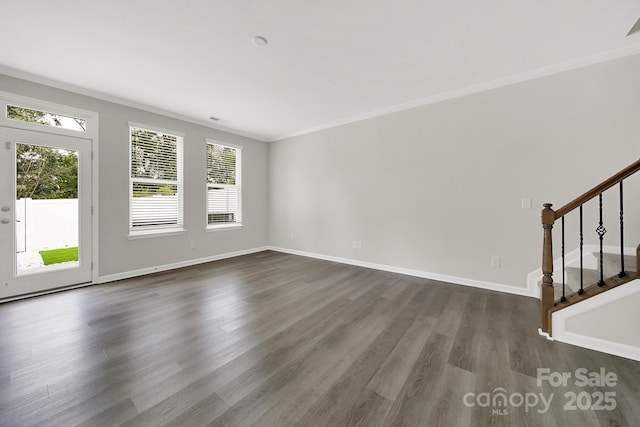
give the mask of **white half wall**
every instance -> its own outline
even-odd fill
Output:
[[[274,247],[526,289],[528,273],[540,267],[542,243],[540,211],[545,201],[559,207],[639,158],[640,110],[640,55],[620,59],[330,129],[270,143],[269,182],[269,244]],[[625,209],[627,219],[639,218],[638,199],[640,180],[639,175],[626,186],[629,205]],[[625,241],[630,246],[640,243],[640,223],[629,220],[625,230]],[[617,195],[607,196],[606,224],[615,224]],[[610,225],[605,244],[617,245],[615,225]],[[531,209],[522,209],[522,198],[534,201]],[[499,267],[491,267],[492,257],[500,257]],[[585,243],[595,243],[595,236],[585,236]],[[577,238],[567,246],[569,251],[577,246]],[[588,224],[590,232],[597,226],[597,222]]]
[[[554,313],[552,319],[552,327],[553,339],[559,341],[640,361],[640,334],[637,329],[640,322],[640,280],[635,280],[588,299],[578,304],[573,305]]]

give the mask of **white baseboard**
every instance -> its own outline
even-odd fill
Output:
[[[111,282],[140,276],[157,272],[165,271],[195,265],[250,254],[264,251],[269,249],[267,246],[254,248],[221,254],[195,259],[188,260],[167,264],[129,271],[108,275],[98,277],[98,281],[93,283],[95,284]]]
[[[538,331],[539,335],[544,337],[548,340],[550,341],[554,341],[554,338],[547,333],[548,332],[543,332],[541,328],[538,328]]]
[[[340,257],[308,252],[281,247],[269,246],[269,250],[319,259],[368,268],[396,273],[417,277],[435,280],[479,288],[512,294],[532,297],[536,296],[530,289],[464,278],[399,267]]]
[[[573,305],[553,313],[552,318],[552,324],[553,338],[557,341],[566,343],[635,360],[640,362],[640,348],[633,346],[567,331],[567,323],[570,318],[589,311],[600,306],[614,302],[640,292],[640,280],[635,280],[631,282],[590,298],[578,304]]]
[[[553,338],[557,341],[609,354],[633,360],[640,362],[640,348],[619,343],[604,340],[592,337],[566,332],[565,332],[562,339]]]

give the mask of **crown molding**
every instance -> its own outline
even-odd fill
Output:
[[[439,94],[353,116],[272,138],[250,132],[246,132],[177,113],[161,109],[126,99],[63,82],[53,79],[2,65],[0,65],[0,73],[13,77],[45,85],[83,95],[162,115],[214,129],[231,134],[245,137],[264,142],[274,142],[325,130],[361,121],[428,105],[523,82],[629,56],[640,54],[640,44],[563,62],[529,71]]]
[[[269,140],[259,135],[253,133],[241,131],[207,121],[188,116],[119,97],[64,82],[10,67],[0,65],[0,73],[12,77],[25,80],[82,95],[138,109],[176,119],[210,128],[235,135],[245,137],[264,142],[268,142]]]
[[[525,72],[447,92],[401,104],[349,117],[297,132],[287,134],[268,140],[270,142],[278,141],[361,121],[428,105],[490,90],[576,69],[633,55],[640,54],[640,45],[632,46],[571,60]]]

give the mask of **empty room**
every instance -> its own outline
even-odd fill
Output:
[[[640,5],[636,0],[543,2],[291,1],[22,1],[0,3],[0,389],[0,426],[640,426],[640,77]]]

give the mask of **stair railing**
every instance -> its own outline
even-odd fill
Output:
[[[602,211],[603,202],[602,193],[616,185],[619,185],[620,215],[620,236],[621,270],[618,275],[621,279],[626,276],[624,261],[624,241],[623,234],[624,230],[623,205],[623,181],[627,178],[640,170],[640,160],[638,160],[577,198],[555,211],[551,207],[552,203],[544,203],[541,217],[544,235],[543,242],[542,270],[543,274],[541,296],[542,331],[551,335],[551,318],[550,314],[555,305],[555,300],[553,282],[553,248],[552,233],[554,224],[558,219],[562,219],[562,295],[560,302],[566,302],[564,264],[565,260],[564,217],[575,209],[579,208],[580,222],[579,240],[580,256],[580,286],[579,295],[584,295],[583,256],[583,205],[598,196],[599,206],[599,217],[598,226],[595,230],[599,237],[599,254],[600,276],[598,286],[605,286],[603,262],[603,239],[606,232],[603,222]],[[640,245],[638,246],[638,255],[640,255]],[[639,257],[638,265],[640,269],[640,256]]]

